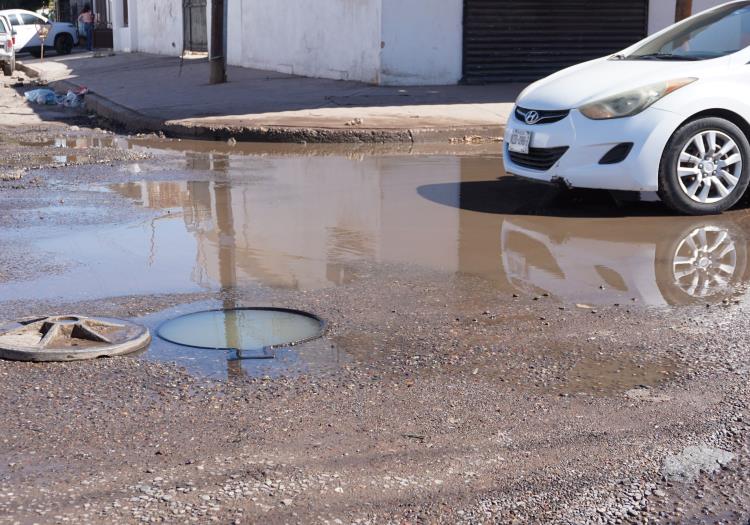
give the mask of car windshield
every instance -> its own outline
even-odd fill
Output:
[[[647,43],[625,58],[632,60],[703,60],[716,58],[732,54],[750,46],[750,1],[727,5],[705,13],[676,26],[662,35]]]

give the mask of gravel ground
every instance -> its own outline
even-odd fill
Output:
[[[305,292],[249,285],[218,294],[115,297],[75,303],[16,301],[0,303],[0,319],[12,319],[40,312],[93,312],[105,316],[137,318],[185,303],[219,299],[237,304],[290,304],[317,312],[331,322],[324,342],[342,350],[349,359],[326,372],[260,377],[231,374],[227,380],[203,379],[173,364],[155,362],[143,356],[80,363],[36,364],[0,361],[0,524],[75,523],[747,523],[750,518],[747,391],[748,355],[747,308],[744,302],[675,309],[649,309],[634,304],[591,309],[556,303],[549,297],[499,295],[478,277],[449,275],[404,265],[356,265],[357,280],[336,288]],[[136,176],[115,168],[143,158],[108,145],[113,134],[83,126],[85,114],[71,122],[30,122],[34,117],[9,89],[0,89],[0,103],[25,116],[0,129],[3,171],[22,170],[22,178],[0,183],[0,284],[65,270],[41,255],[24,252],[23,233],[48,222],[69,226],[119,223],[145,213],[126,199],[95,190],[88,184]],[[48,159],[60,153],[53,142],[62,135],[82,138],[88,146],[71,167]],[[44,210],[62,199],[67,211],[48,215]]]

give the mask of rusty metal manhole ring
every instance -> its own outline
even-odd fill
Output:
[[[133,353],[146,347],[152,340],[148,329],[134,323],[118,319],[69,315],[28,318],[0,325],[0,358],[10,360],[43,362],[87,360],[102,357],[111,357]]]
[[[165,322],[158,329],[158,336],[171,343],[191,348],[235,351],[240,359],[271,359],[275,357],[273,350],[278,348],[291,347],[317,339],[323,336],[327,328],[327,322],[312,313],[286,308],[264,307],[244,307],[203,311],[187,314]]]

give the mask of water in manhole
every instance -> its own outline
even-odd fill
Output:
[[[158,335],[167,341],[184,346],[208,349],[235,350],[241,352],[249,352],[243,357],[274,357],[270,350],[281,347],[291,346],[312,340],[322,336],[327,324],[318,317],[312,314],[296,310],[276,308],[239,308],[232,309],[204,311],[185,315],[166,322],[159,328]]]

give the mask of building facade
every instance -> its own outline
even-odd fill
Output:
[[[640,39],[673,23],[677,0],[323,0],[226,0],[228,12],[228,64],[305,76],[356,81],[385,85],[443,85],[460,83],[528,82],[570,65],[622,49]],[[211,0],[109,0],[115,49],[178,56],[187,51],[206,51],[209,43]],[[691,0],[693,13],[718,5],[725,0]]]

